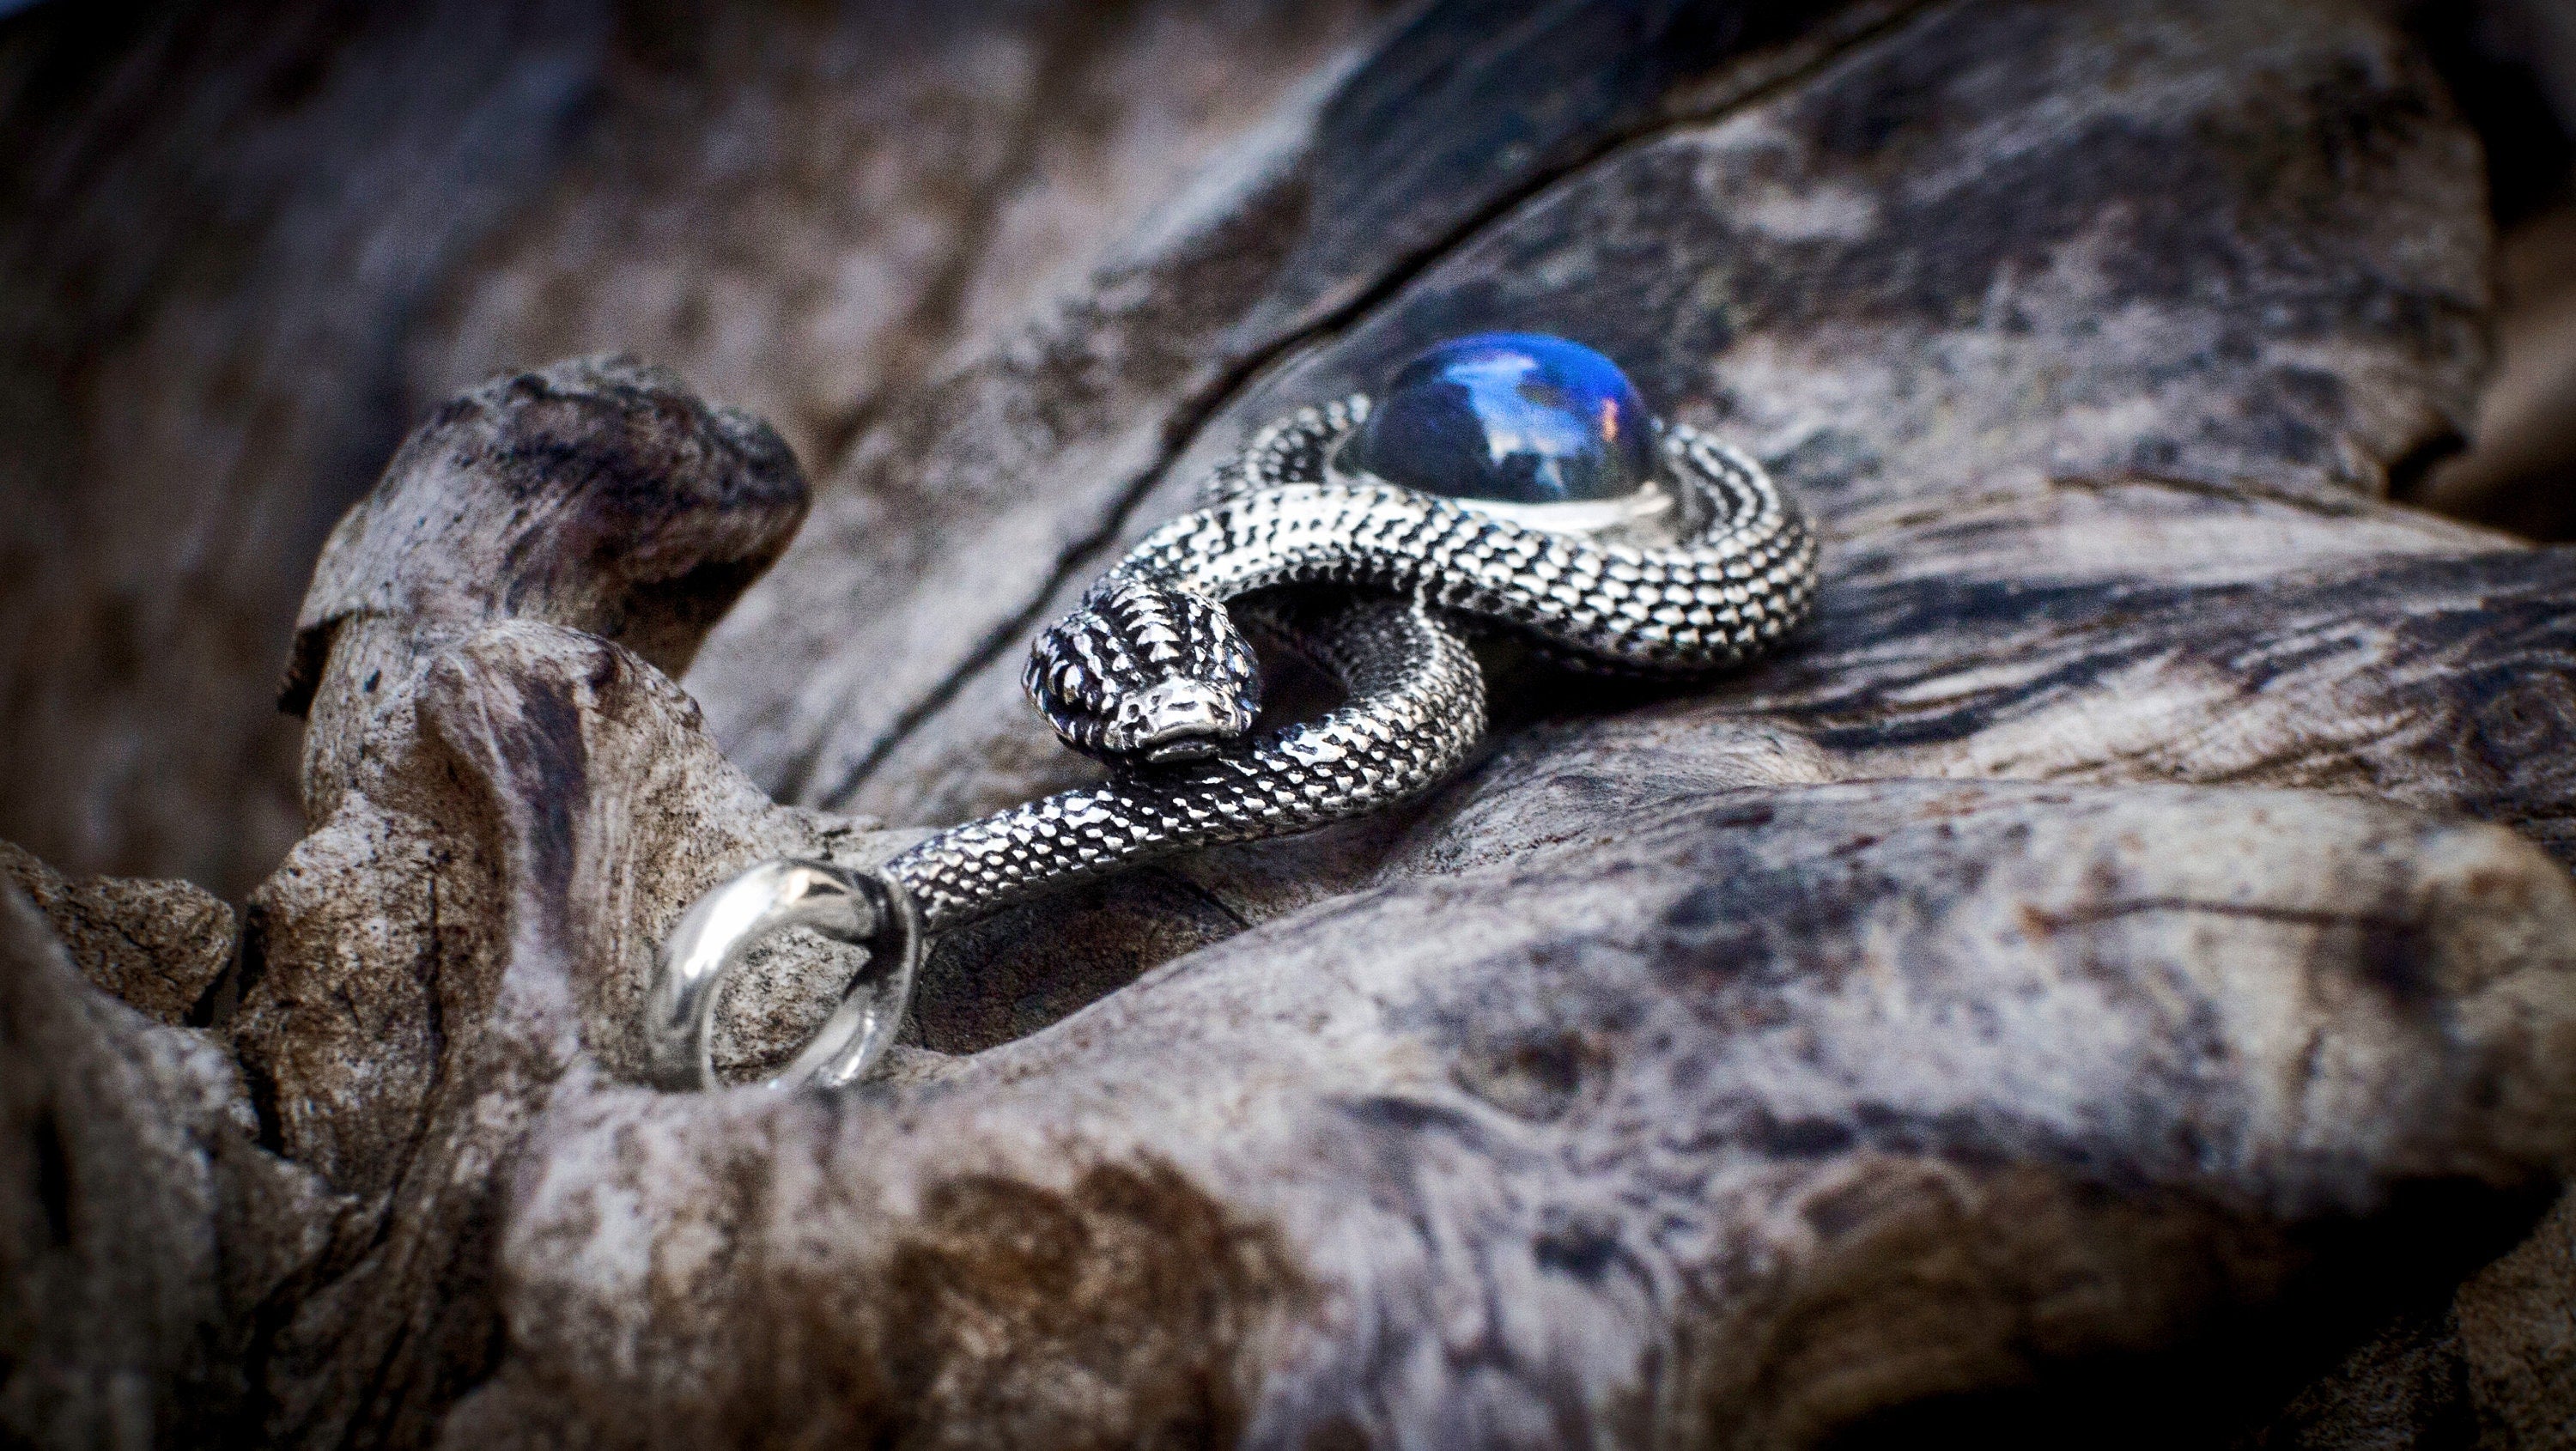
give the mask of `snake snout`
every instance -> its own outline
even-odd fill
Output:
[[[1155,763],[1191,760],[1211,755],[1249,731],[1254,710],[1233,683],[1172,676],[1123,701],[1103,736],[1112,755]]]

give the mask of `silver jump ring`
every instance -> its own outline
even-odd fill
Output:
[[[768,860],[741,873],[704,895],[684,914],[664,943],[645,1013],[649,1073],[656,1086],[679,1091],[721,1087],[712,1061],[711,1022],[721,989],[755,946],[790,927],[807,927],[837,942],[867,947],[868,959],[832,1015],[794,1059],[768,1081],[773,1084],[837,1086],[857,1080],[882,1054],[901,1024],[923,953],[923,932],[911,896],[882,873],[809,860]]]

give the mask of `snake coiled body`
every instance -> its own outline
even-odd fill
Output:
[[[1158,768],[1118,769],[1100,786],[1067,791],[943,831],[888,863],[886,871],[914,896],[925,930],[933,934],[1058,884],[1174,850],[1271,836],[1375,811],[1417,793],[1461,765],[1483,731],[1484,685],[1474,658],[1457,634],[1408,601],[1371,600],[1332,612],[1305,634],[1302,647],[1349,690],[1350,701],[1315,722],[1289,726],[1199,761]]]
[[[1294,832],[1379,809],[1428,789],[1463,763],[1485,728],[1483,680],[1456,624],[1468,616],[1527,634],[1560,659],[1585,668],[1684,676],[1735,664],[1773,644],[1809,613],[1815,581],[1815,540],[1757,465],[1714,439],[1677,426],[1663,435],[1664,477],[1682,504],[1684,524],[1674,542],[1649,545],[1561,532],[1378,481],[1339,482],[1326,466],[1334,448],[1367,413],[1365,399],[1301,411],[1266,430],[1211,482],[1212,504],[1154,531],[1105,576],[1074,613],[1039,637],[1024,682],[1066,742],[1112,761],[1110,779],[942,831],[885,865],[934,934],[1053,886],[1174,850]],[[1250,734],[1259,679],[1223,604],[1273,586],[1327,583],[1355,587],[1362,596],[1300,623],[1303,649],[1347,691],[1347,702],[1319,720]]]

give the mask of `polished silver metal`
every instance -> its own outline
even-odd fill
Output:
[[[922,955],[924,936],[912,896],[881,873],[810,860],[763,861],[697,899],[666,938],[647,1003],[645,1036],[650,1077],[660,1087],[683,1090],[719,1087],[712,1059],[711,1022],[721,988],[754,946],[780,931],[803,926],[838,941],[868,947],[867,961],[822,1029],[771,1083],[836,1085],[854,1081],[879,1057],[900,1026]]]
[[[1733,665],[1774,644],[1812,609],[1817,546],[1802,518],[1750,457],[1690,427],[1661,430],[1661,476],[1632,499],[1508,505],[1435,497],[1340,467],[1338,453],[1368,412],[1367,398],[1307,408],[1266,428],[1209,480],[1209,505],[1151,533],[1035,643],[1023,684],[1065,743],[1110,762],[1109,779],[939,832],[869,874],[813,863],[765,863],[718,887],[691,909],[664,949],[647,1023],[656,1080],[676,1088],[715,1085],[705,1040],[716,991],[751,943],[790,924],[867,946],[870,960],[838,1014],[775,1082],[851,1082],[890,1042],[926,938],[1061,885],[1177,850],[1296,832],[1389,806],[1425,791],[1462,765],[1485,731],[1484,681],[1459,627],[1469,620],[1524,634],[1554,658],[1582,669],[1682,677]],[[1347,700],[1320,719],[1254,732],[1260,680],[1252,651],[1225,605],[1285,585],[1336,586],[1336,602],[1292,604],[1267,613],[1270,625],[1341,684]]]

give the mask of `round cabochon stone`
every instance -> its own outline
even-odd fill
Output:
[[[1535,504],[1620,498],[1641,489],[1654,476],[1656,451],[1649,416],[1633,384],[1609,358],[1589,347],[1552,335],[1496,332],[1471,335],[1440,344],[1403,365],[1377,400],[1350,448],[1351,465],[1397,484],[1452,498]]]

